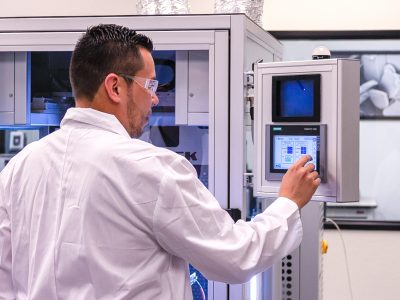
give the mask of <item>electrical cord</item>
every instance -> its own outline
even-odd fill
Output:
[[[336,222],[329,218],[325,218],[326,221],[332,223],[336,229],[337,229],[342,242],[344,252],[346,269],[347,273],[350,296],[350,300],[354,300],[353,295],[351,280],[348,261],[347,252],[344,240],[340,229]]]
[[[206,300],[206,296],[204,290],[202,286],[198,280],[198,278],[196,272],[192,272],[194,273],[190,274],[190,285],[192,286],[196,283],[199,287],[202,300]]]
[[[201,297],[202,295],[202,300],[206,300],[206,298],[205,293],[203,288],[197,279],[196,281],[195,279],[195,283],[197,283],[200,289]]]

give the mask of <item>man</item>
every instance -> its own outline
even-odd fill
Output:
[[[304,166],[310,157],[304,157],[294,164],[284,177],[280,191],[280,197],[263,213],[250,222],[239,221],[235,223],[197,178],[195,170],[186,159],[168,150],[156,147],[137,139],[148,120],[152,106],[157,104],[154,62],[151,55],[152,43],[148,38],[124,27],[113,25],[100,25],[89,29],[78,42],[72,56],[70,68],[70,77],[76,99],[76,107],[67,111],[59,130],[40,140],[29,145],[13,158],[0,175],[0,299],[7,299],[174,299],[192,299],[188,271],[188,261],[209,279],[231,283],[245,282],[253,275],[262,271],[297,247],[300,243],[302,232],[299,211],[310,199],[320,182],[312,164]]]

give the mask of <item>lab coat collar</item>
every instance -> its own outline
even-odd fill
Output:
[[[74,124],[79,123],[90,125],[125,136],[131,138],[126,130],[116,117],[114,115],[106,113],[90,108],[69,108],[61,122],[61,127],[65,126],[69,126]]]

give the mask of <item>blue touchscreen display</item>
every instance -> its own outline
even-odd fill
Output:
[[[273,169],[278,170],[285,170],[289,168],[292,164],[302,156],[308,154],[314,159],[312,161],[316,167],[318,166],[317,155],[319,140],[319,136],[302,136],[296,135],[292,136],[286,135],[275,135],[273,142],[274,147],[273,156]]]
[[[289,80],[282,80],[280,88],[281,88],[280,95],[281,95],[280,102],[280,117],[312,117],[314,114],[314,85],[315,81],[311,79],[291,79]]]

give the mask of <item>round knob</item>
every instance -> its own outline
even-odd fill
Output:
[[[322,254],[326,254],[328,250],[328,244],[326,240],[322,240],[321,244],[321,248]]]

